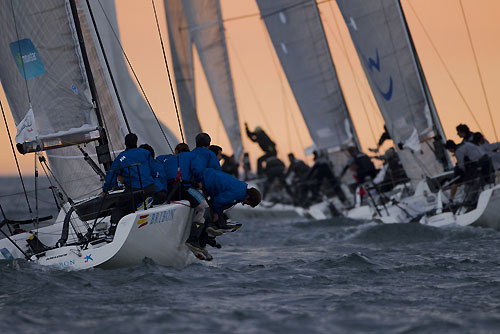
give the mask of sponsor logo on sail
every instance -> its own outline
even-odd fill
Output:
[[[370,72],[373,73],[375,68],[376,72],[382,73],[378,48],[375,49],[376,55],[376,59],[370,58],[372,57],[367,57],[363,55],[364,60]],[[392,76],[389,75],[389,79],[388,88],[384,90],[380,88],[380,87],[376,81],[375,85],[377,89],[383,98],[388,101],[391,100],[393,91],[393,81]]]
[[[45,69],[41,59],[38,51],[30,39],[22,39],[9,44],[12,55],[19,71],[21,75],[24,79],[28,79],[36,77],[41,75],[45,73]]]

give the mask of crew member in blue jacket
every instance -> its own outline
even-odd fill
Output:
[[[135,211],[137,205],[145,200],[145,198],[154,194],[155,188],[153,176],[154,172],[151,165],[152,158],[150,152],[141,148],[137,148],[137,135],[130,133],[125,136],[125,143],[126,149],[116,157],[107,173],[103,189],[102,197],[117,184],[117,177],[121,176],[124,182],[125,190],[121,195],[112,211],[111,218],[111,226],[108,234],[113,235],[116,229],[116,226],[121,218],[126,215]]]
[[[217,236],[223,234],[223,224],[219,223],[220,218],[225,210],[240,202],[244,205],[250,205],[251,207],[255,207],[261,202],[261,193],[255,188],[247,188],[248,184],[224,172],[215,170],[207,167],[202,174],[202,181],[204,190],[211,196],[211,207],[213,211],[213,217],[212,224],[208,225],[206,230],[209,236]]]
[[[153,200],[152,204],[155,205],[163,204],[167,198],[167,184],[164,170],[162,161],[155,159],[155,154],[154,150],[149,144],[143,144],[138,147],[149,151],[152,157],[151,164],[154,174],[153,173],[155,188],[155,192],[153,196]]]
[[[221,170],[220,162],[215,153],[209,150],[211,140],[210,136],[206,133],[199,133],[196,137],[196,148],[191,152],[197,155],[200,159],[202,163],[203,168],[212,168],[217,170]]]
[[[205,228],[205,215],[208,215],[207,209],[209,208],[208,204],[204,196],[197,189],[204,168],[202,163],[198,156],[189,151],[188,144],[181,143],[176,146],[174,155],[165,159],[164,166],[169,192],[168,196],[170,200],[189,200],[190,206],[194,208],[194,212],[190,235],[185,244],[193,252],[195,256],[202,260],[211,260],[212,256],[200,244],[200,240]]]

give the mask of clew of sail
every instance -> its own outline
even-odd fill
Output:
[[[196,47],[213,97],[218,111],[234,153],[238,160],[242,150],[242,145],[239,121],[229,61],[219,0],[182,0],[183,7],[188,26],[189,36]]]
[[[410,42],[410,37],[402,19],[398,1],[390,0],[365,1],[360,0],[337,0],[338,5],[347,24],[353,41],[372,90],[389,132],[393,140],[405,170],[409,178],[415,182],[423,177],[435,175],[443,170],[442,166],[434,154],[432,146],[434,136],[439,135],[444,138],[437,116],[432,117],[429,107],[432,103],[427,99]],[[418,141],[414,138],[418,134]]]
[[[264,21],[276,52],[316,148],[320,149],[339,148],[350,145],[357,146],[352,124],[340,86],[316,3],[315,1],[292,0],[257,0],[261,16]]]

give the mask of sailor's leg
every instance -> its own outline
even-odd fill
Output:
[[[211,260],[212,258],[210,254],[204,249],[206,242],[201,243],[201,239],[205,229],[205,212],[209,207],[208,203],[200,192],[193,188],[189,188],[183,191],[182,197],[190,202],[191,206],[194,207],[194,213],[193,220],[189,237],[185,244],[194,254],[198,258],[202,260]]]
[[[257,161],[257,173],[258,175],[262,175],[263,173],[263,165],[262,167],[263,162],[267,159],[267,154],[262,155]]]
[[[121,218],[127,214],[133,211],[132,204],[132,196],[129,190],[125,190],[125,191],[119,198],[115,206],[112,210],[110,221],[111,225],[108,232],[108,236],[113,236],[115,233],[118,224]]]

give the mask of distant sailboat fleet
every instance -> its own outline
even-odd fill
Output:
[[[93,267],[113,268],[137,264],[146,256],[164,265],[184,265],[193,259],[184,243],[188,237],[193,210],[184,204],[174,203],[150,207],[145,203],[134,212],[122,218],[112,242],[106,241],[106,233],[113,202],[105,203],[98,196],[104,175],[115,156],[124,149],[123,138],[126,133],[137,133],[139,140],[154,147],[158,155],[168,154],[177,140],[170,130],[158,120],[143,90],[141,96],[128,72],[128,66],[135,73],[119,40],[114,1],[50,0],[42,2],[31,0],[20,2],[0,1],[0,76],[18,131],[16,139],[18,152],[35,154],[54,187],[61,210],[53,225],[38,228],[39,219],[37,211],[24,223],[36,227],[25,233],[4,232],[6,237],[0,241],[1,254],[6,258],[25,258],[41,264],[82,269]],[[361,176],[364,158],[356,131],[340,84],[316,1],[292,0],[256,1],[263,21],[312,139],[317,161],[332,167],[336,178],[350,169],[359,179],[348,187],[331,181],[336,191],[319,194],[322,184],[307,185],[289,184],[281,177],[278,186],[284,186],[292,199],[266,201],[254,211],[238,205],[228,213],[234,217],[277,216],[288,215],[322,219],[341,214],[355,219],[378,220],[385,223],[414,222],[435,226],[474,225],[500,229],[500,218],[494,209],[500,204],[500,191],[494,177],[484,178],[475,171],[463,187],[475,195],[450,201],[450,185],[457,182],[443,130],[399,1],[337,0],[374,96],[385,123],[385,130],[394,143],[393,158],[399,161],[405,173],[404,180],[392,180],[389,187],[384,187],[384,177],[391,167],[388,163],[377,175]],[[193,45],[197,51],[218,111],[237,162],[243,157],[242,136],[219,0],[164,0],[173,71],[182,123],[182,140],[194,147],[194,137],[202,131],[198,115],[194,80]],[[299,191],[315,198],[314,202],[300,203],[292,198]],[[0,225],[13,225],[21,222],[5,219]],[[247,182],[267,182],[261,178]]]

